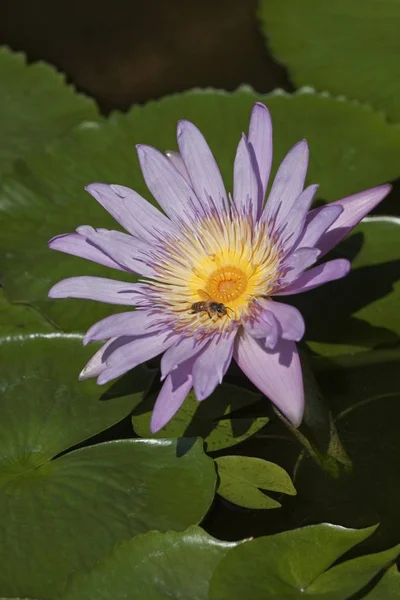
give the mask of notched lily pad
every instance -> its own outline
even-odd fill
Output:
[[[219,481],[217,491],[219,495],[233,503],[247,508],[258,509],[280,508],[281,504],[260,490],[276,492],[295,496],[296,491],[287,472],[278,465],[274,463],[254,457],[232,455],[220,457],[215,459],[218,471]]]

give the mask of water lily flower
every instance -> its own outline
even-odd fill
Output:
[[[227,194],[217,163],[203,135],[192,122],[180,121],[177,130],[179,153],[170,152],[165,155],[151,146],[137,145],[141,169],[148,188],[164,212],[160,211],[134,191],[123,186],[92,182],[86,189],[128,233],[80,225],[75,232],[58,236],[49,241],[50,248],[82,257],[127,273],[137,273],[143,278],[133,283],[89,276],[73,277],[57,283],[49,292],[51,298],[84,298],[113,304],[136,306],[135,310],[112,315],[96,323],[87,331],[84,342],[106,341],[83,370],[80,379],[95,377],[100,385],[108,382],[147,360],[161,354],[161,375],[163,383],[152,414],[151,431],[156,432],[172,418],[193,387],[198,402],[206,399],[221,382],[233,358],[249,379],[296,427],[301,423],[304,409],[304,396],[301,368],[296,343],[304,336],[305,326],[301,313],[280,298],[306,291],[346,275],[351,267],[347,259],[335,259],[316,265],[317,261],[343,238],[390,190],[390,185],[382,185],[309,211],[317,185],[304,186],[308,162],[308,146],[304,139],[290,150],[279,167],[265,202],[272,158],[272,128],[269,112],[263,104],[257,102],[252,109],[248,136],[243,135],[239,143],[234,163],[233,195]]]

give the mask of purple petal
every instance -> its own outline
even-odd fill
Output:
[[[165,154],[172,164],[175,167],[188,183],[190,186],[191,184],[190,179],[185,165],[181,156],[179,152],[171,151],[167,151]]]
[[[157,277],[157,273],[148,263],[149,243],[121,232],[102,229],[97,230],[90,226],[81,226],[77,228],[77,232],[115,261],[131,272],[137,273],[143,276],[153,278]]]
[[[320,254],[319,249],[313,248],[302,248],[296,250],[285,259],[284,267],[290,269],[281,279],[280,283],[283,288],[288,285],[298,278],[301,273],[306,269],[316,262]]]
[[[254,223],[258,217],[259,212],[260,198],[262,192],[258,172],[258,167],[255,163],[250,153],[248,143],[245,136],[243,135],[237,149],[234,165],[234,185],[233,198],[235,205],[239,210],[241,214],[253,214]]]
[[[98,377],[106,367],[105,361],[103,361],[103,356],[108,347],[115,341],[115,337],[104,344],[91,358],[78,376],[80,381],[86,380],[90,378]]]
[[[272,312],[279,324],[280,328],[280,336],[284,339],[295,341],[300,341],[304,335],[305,331],[305,325],[304,320],[299,310],[293,306],[271,300],[264,299],[260,299],[259,302],[264,309]]]
[[[272,124],[270,114],[267,108],[262,103],[255,103],[251,114],[248,140],[254,151],[255,158],[258,165],[259,175],[262,188],[261,199],[258,214],[261,214],[262,205],[268,184],[272,161],[273,152],[272,129]]]
[[[193,188],[197,196],[202,202],[203,206],[211,210],[214,208],[221,210],[227,206],[227,199],[224,184],[219,169],[212,153],[204,137],[197,127],[188,121],[183,120],[178,123],[177,136],[178,143],[181,155],[184,161]]]
[[[343,207],[336,205],[335,206],[329,205],[321,209],[313,210],[307,215],[306,225],[300,238],[297,244],[297,248],[306,247],[314,247],[322,236],[327,230],[338,218],[343,211]]]
[[[281,242],[285,251],[290,250],[296,243],[304,228],[308,212],[319,185],[311,185],[304,190],[297,198],[291,210],[287,216],[285,223],[282,225]]]
[[[334,223],[320,239],[318,245],[323,255],[339,243],[360,221],[367,214],[385,198],[392,188],[388,183],[350,196],[340,200],[330,203],[330,206],[342,206],[343,212]],[[311,216],[320,211],[324,210],[324,207],[313,210]]]
[[[119,185],[110,185],[102,183],[92,183],[85,188],[129,233],[144,240],[154,241],[154,235],[161,233],[168,233],[172,234],[175,230],[174,226],[167,217],[138,194],[134,191],[127,187]]]
[[[269,310],[263,310],[258,316],[257,318],[253,318],[243,323],[243,325],[250,335],[255,338],[264,340],[264,344],[266,348],[273,349],[278,341],[279,329],[277,320],[274,314]]]
[[[303,190],[308,164],[308,149],[307,142],[304,140],[294,146],[285,157],[278,170],[273,183],[263,214],[263,218],[274,223],[274,229],[278,229],[284,223],[296,200]]]
[[[161,362],[161,378],[164,379],[169,373],[175,369],[182,363],[189,358],[198,354],[208,342],[208,338],[205,338],[200,341],[195,340],[193,337],[187,337],[179,340],[164,353]]]
[[[299,358],[295,343],[287,340],[280,340],[275,351],[268,351],[255,339],[243,329],[243,333],[236,338],[234,357],[239,366],[253,384],[273,402],[277,407],[296,427],[300,425],[304,410],[304,394],[301,367]]]
[[[150,426],[150,431],[154,434],[167,424],[176,413],[182,404],[186,397],[192,387],[192,377],[191,372],[193,361],[188,360],[183,363],[167,377],[159,394],[153,409]]]
[[[126,270],[123,266],[114,261],[105,253],[91,244],[83,237],[77,233],[69,233],[59,235],[51,239],[48,244],[49,248],[92,261],[105,266],[121,270]]]
[[[142,286],[139,284],[135,284],[102,278],[89,276],[82,276],[65,279],[59,282],[52,287],[48,294],[50,298],[74,298],[89,299],[112,304],[129,305],[135,305],[143,302]]]
[[[147,186],[152,194],[159,204],[170,218],[179,223],[183,220],[187,222],[193,217],[193,211],[195,206],[199,204],[194,192],[185,179],[166,156],[153,147],[144,145],[138,145],[137,150],[141,169]]]
[[[101,385],[123,374],[142,363],[164,352],[174,341],[173,337],[167,336],[165,332],[147,336],[142,336],[127,343],[113,351],[106,359],[106,367],[97,379],[97,383]]]
[[[117,314],[109,316],[93,325],[87,332],[84,338],[84,346],[90,342],[104,340],[112,337],[115,338],[122,336],[138,336],[152,333],[161,329],[160,322],[160,315],[151,314],[147,311],[143,310],[137,310]]]
[[[346,259],[335,259],[315,267],[304,273],[291,285],[274,293],[274,295],[280,296],[289,295],[306,292],[314,288],[334,280],[339,279],[347,275],[350,270],[350,262]]]
[[[197,400],[201,401],[207,398],[222,381],[232,359],[234,340],[238,331],[236,330],[223,337],[214,336],[208,345],[201,353],[195,361],[192,372],[193,378],[193,386]]]

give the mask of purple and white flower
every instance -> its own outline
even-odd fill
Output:
[[[272,129],[269,111],[258,102],[252,109],[248,136],[243,135],[239,143],[234,164],[233,196],[227,194],[218,166],[201,132],[189,121],[179,121],[177,135],[179,153],[164,154],[149,146],[139,145],[137,149],[143,176],[150,191],[164,212],[160,211],[135,192],[123,186],[94,183],[85,188],[116,220],[128,233],[82,226],[73,233],[58,236],[49,241],[50,248],[78,256],[122,271],[136,273],[143,277],[137,284],[87,276],[69,278],[58,283],[49,292],[51,298],[82,298],[135,307],[137,309],[110,316],[93,325],[86,334],[84,342],[106,341],[83,370],[79,378],[97,377],[98,384],[103,384],[161,353],[161,375],[164,382],[153,411],[150,431],[156,432],[172,418],[192,387],[199,402],[207,398],[222,380],[233,357],[244,373],[278,408],[295,426],[300,424],[305,409],[301,368],[296,343],[304,336],[305,324],[298,309],[273,298],[304,292],[346,275],[351,267],[347,259],[335,259],[315,266],[316,262],[345,236],[391,190],[389,185],[380,186],[309,211],[317,185],[304,186],[308,162],[308,147],[305,140],[299,142],[285,157],[278,170],[265,203],[272,158]]]

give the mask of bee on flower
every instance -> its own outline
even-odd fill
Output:
[[[97,377],[97,383],[103,384],[121,375],[139,364],[161,354],[161,375],[163,383],[152,413],[151,432],[157,432],[172,418],[193,387],[198,402],[206,399],[222,380],[233,358],[249,379],[297,427],[301,422],[304,410],[304,396],[301,368],[296,344],[304,335],[305,325],[299,310],[280,300],[286,296],[302,293],[346,275],[351,267],[345,258],[315,264],[388,194],[391,186],[383,185],[310,210],[318,186],[304,187],[308,162],[308,146],[304,139],[291,149],[279,167],[265,202],[272,160],[272,128],[269,112],[263,104],[257,102],[252,109],[248,136],[242,135],[235,158],[232,196],[227,194],[218,166],[206,141],[195,125],[187,121],[179,121],[177,135],[179,151],[164,154],[150,146],[137,145],[141,169],[148,188],[164,212],[158,210],[134,191],[123,186],[92,182],[86,189],[128,233],[85,226],[78,227],[76,232],[57,236],[49,242],[50,248],[78,256],[125,272],[138,274],[143,278],[136,283],[86,276],[69,278],[56,284],[48,293],[51,298],[84,298],[136,308],[110,316],[90,327],[83,342],[100,341],[106,342],[81,371],[80,379]]]

